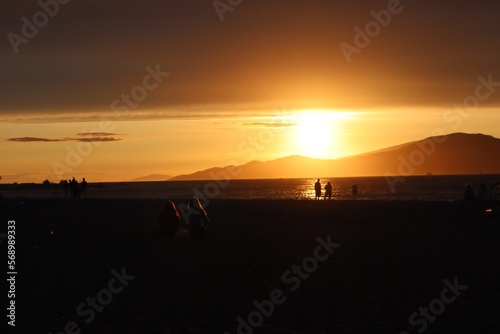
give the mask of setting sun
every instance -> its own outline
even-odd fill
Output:
[[[297,144],[300,149],[300,151],[309,156],[319,158],[328,155],[331,148],[333,135],[331,125],[316,118],[310,117],[300,122],[297,127]]]
[[[315,158],[320,158],[325,159],[334,157],[338,155],[340,151],[344,151],[339,142],[339,138],[338,134],[341,129],[341,123],[351,117],[347,113],[318,110],[307,110],[293,116],[293,121],[296,125],[294,136],[295,138],[295,150],[297,154]]]

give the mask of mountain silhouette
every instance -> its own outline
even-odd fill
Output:
[[[315,159],[302,156],[291,156],[265,162],[255,161],[239,166],[233,166],[217,167],[174,177],[170,180],[245,179],[270,178],[288,178],[336,176],[340,177],[355,176],[427,175],[480,174],[500,174],[500,139],[488,135],[480,134],[453,133],[448,135],[432,137],[350,157],[332,160]]]

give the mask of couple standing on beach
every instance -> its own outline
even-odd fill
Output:
[[[331,182],[327,182],[324,189],[325,189],[325,193],[324,198],[326,201],[326,198],[331,199],[332,195],[332,190],[333,188]],[[315,199],[318,200],[320,199],[321,195],[322,186],[321,185],[320,179],[317,179],[317,181],[315,184],[315,192],[316,194]]]
[[[187,227],[188,232],[191,237],[205,237],[208,231],[205,225],[209,220],[208,216],[198,198],[192,197],[188,204],[188,213],[183,221]],[[170,236],[174,236],[179,230],[182,220],[180,213],[172,201],[167,201],[164,205],[162,211],[157,217],[157,221],[159,225],[161,235]]]

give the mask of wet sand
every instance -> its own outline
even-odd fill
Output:
[[[61,199],[26,199],[21,206],[5,199],[0,202],[0,218],[4,221],[15,219],[17,244],[16,333],[133,333],[384,333],[417,332],[426,326],[426,333],[497,333],[500,329],[500,266],[500,221],[486,223],[482,218],[482,207],[475,204],[439,202],[212,200],[207,207],[212,234],[206,239],[191,239],[185,236],[166,238],[157,235],[155,218],[162,206],[163,200]],[[410,325],[409,316],[430,305],[437,314],[417,315]],[[445,280],[460,287],[454,294],[449,287],[443,298],[442,291],[448,286]],[[97,305],[89,303],[94,297]]]

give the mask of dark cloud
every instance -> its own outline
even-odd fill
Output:
[[[22,137],[18,138],[9,138],[8,141],[19,142],[55,142],[66,141],[63,139],[49,139],[45,138],[29,137]]]
[[[110,137],[118,134],[108,133],[77,133],[78,138],[68,137],[60,139],[55,139],[32,137],[28,137],[10,138],[6,140],[16,142],[61,142],[68,141],[91,142],[108,142],[121,141],[121,138]]]
[[[353,44],[355,26],[363,27],[374,19],[369,12],[387,9],[387,1],[312,0],[307,2],[286,2],[275,0],[244,1],[231,12],[226,13],[224,22],[220,22],[211,0],[192,2],[180,0],[162,1],[115,0],[101,1],[70,1],[60,6],[59,13],[15,54],[6,36],[9,32],[21,33],[23,15],[30,19],[40,9],[37,1],[5,1],[0,6],[0,35],[4,37],[0,45],[1,68],[0,95],[0,113],[21,115],[25,113],[60,114],[102,111],[111,111],[112,102],[142,83],[148,66],[160,64],[162,70],[171,73],[157,88],[147,92],[147,96],[131,112],[173,109],[196,105],[232,105],[258,103],[269,106],[286,103],[292,108],[305,105],[316,108],[350,108],[417,105],[448,106],[461,101],[474,92],[478,76],[491,74],[500,82],[499,8],[500,3],[491,0],[479,2],[467,1],[402,0],[403,12],[393,16],[390,23],[348,64],[339,46],[341,42]],[[500,105],[500,94],[494,94],[481,105]],[[162,117],[173,117],[166,112]]]
[[[107,137],[94,137],[90,138],[84,138],[70,139],[73,140],[83,142],[110,142],[119,141],[123,140],[121,138]]]

